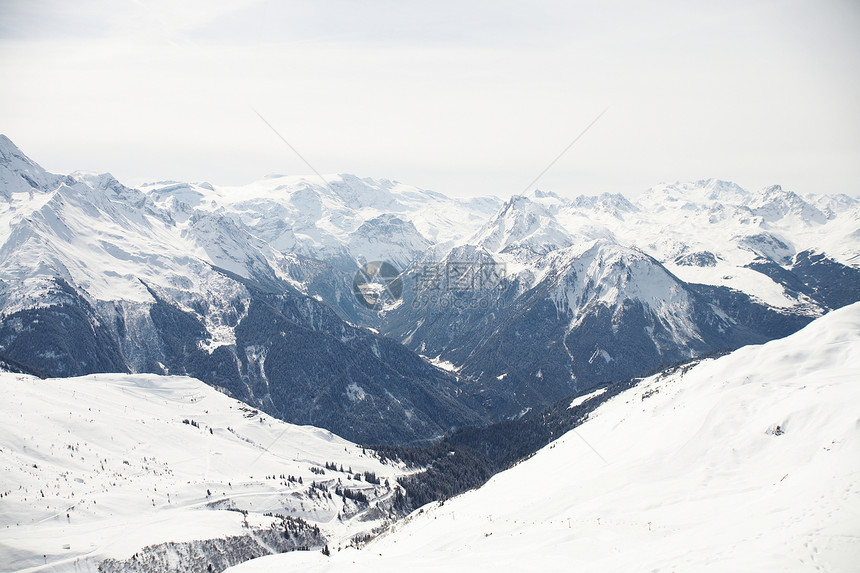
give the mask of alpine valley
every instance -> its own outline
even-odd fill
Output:
[[[269,553],[312,548],[313,556],[271,561],[266,567],[400,569],[411,551],[444,555],[437,567],[472,569],[506,553],[489,540],[459,542],[480,529],[482,537],[524,535],[536,552],[575,527],[586,570],[644,569],[629,556],[658,533],[648,570],[717,568],[728,546],[751,548],[745,568],[787,570],[823,564],[836,571],[857,554],[857,425],[848,409],[856,392],[860,288],[860,200],[844,195],[801,195],[775,185],[754,192],[717,179],[657,185],[631,200],[622,195],[560,195],[539,190],[509,197],[454,198],[385,179],[271,175],[243,187],[164,181],[128,188],[109,174],[47,172],[0,134],[0,362],[4,391],[0,437],[0,564],[15,571],[217,571]],[[765,528],[799,518],[784,552],[773,534],[754,539],[753,530],[717,537],[755,489],[775,481],[773,497],[761,500]],[[658,490],[669,491],[667,505],[705,485],[717,492],[699,509],[720,514],[711,527],[655,506]],[[552,483],[567,505],[559,509],[514,492],[516,483],[533,493]],[[456,499],[457,529],[445,505],[400,521],[412,511],[480,486],[499,473],[486,487]],[[779,505],[793,495],[806,508],[817,494],[826,504],[812,516],[778,513]],[[358,548],[396,523],[369,559],[339,549]],[[821,457],[836,476],[823,485],[803,467]],[[611,500],[608,488],[626,476],[639,488]],[[678,549],[707,539],[699,560],[683,560]],[[845,503],[837,519],[856,519],[853,532],[821,513]],[[779,472],[771,462],[787,445],[797,448]],[[379,261],[396,270],[396,277],[367,277]],[[622,553],[607,536],[610,530],[630,541]],[[593,449],[575,434],[580,426],[598,441]],[[413,547],[417,531],[431,532],[433,541]],[[519,520],[541,521],[548,530],[523,529]],[[710,483],[707,468],[728,467]]]

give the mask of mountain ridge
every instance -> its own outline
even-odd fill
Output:
[[[6,139],[0,167],[18,186],[0,201],[0,352],[47,374],[84,374],[99,370],[192,374],[289,421],[319,423],[359,441],[433,440],[461,424],[474,424],[544,406],[561,397],[686,358],[784,336],[831,309],[860,299],[860,271],[851,261],[860,256],[860,203],[841,197],[804,198],[775,186],[754,194],[730,182],[716,180],[660,185],[633,202],[619,195],[565,197],[539,190],[502,201],[496,198],[453,199],[396,182],[343,175],[316,179],[275,175],[242,187],[223,187],[206,183],[159,182],[131,190],[109,175],[77,172],[63,177],[47,173]],[[367,308],[353,294],[360,265],[386,259],[401,271],[399,299],[382,308]],[[63,339],[63,329],[82,333],[74,350]]]

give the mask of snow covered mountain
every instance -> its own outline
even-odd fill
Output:
[[[299,552],[253,560],[229,570],[233,573],[248,573],[295,568],[305,571],[434,571],[515,570],[620,572],[633,571],[727,571],[855,571],[859,537],[855,521],[860,508],[860,435],[856,407],[860,393],[860,304],[831,312],[794,335],[646,379],[601,404],[586,421],[527,460],[491,479],[485,486],[443,503],[430,503],[360,550],[347,549],[327,557],[315,552]],[[598,392],[575,400],[570,407],[597,398]]]
[[[808,302],[783,292],[783,286],[758,272],[750,272],[749,265],[759,260],[770,260],[782,266],[790,266],[798,255],[813,253],[825,254],[835,262],[849,266],[860,263],[860,202],[849,197],[830,197],[822,203],[820,197],[812,197],[809,202],[792,192],[775,185],[756,193],[751,193],[732,183],[711,179],[697,182],[658,185],[640,196],[635,204],[620,196],[580,197],[570,201],[542,192],[516,199],[519,205],[538,204],[552,219],[547,225],[560,227],[579,242],[596,239],[605,239],[640,250],[654,258],[683,280],[687,282],[729,287],[748,294],[769,305],[785,308]],[[812,203],[827,204],[827,216]],[[555,248],[564,248],[566,240],[558,240]],[[505,250],[490,248],[491,253]]]
[[[455,290],[441,294],[439,301],[427,300],[428,293],[407,291],[407,302],[391,314],[387,323],[392,333],[418,352],[455,364],[458,373],[480,387],[484,406],[495,416],[516,416],[520,411],[547,406],[564,396],[610,382],[642,375],[662,366],[717,351],[758,343],[792,333],[810,321],[811,317],[795,310],[778,310],[756,302],[747,295],[721,287],[684,283],[647,253],[603,239],[598,239],[551,251],[491,289]],[[507,253],[490,253],[486,250],[462,248],[456,251],[457,262],[472,261],[472,267],[499,265],[515,269],[516,262],[505,265]],[[450,259],[443,266],[457,267]]]
[[[0,343],[3,355],[48,376],[70,376],[100,372],[143,372],[192,375],[282,419],[325,426],[343,436],[366,442],[408,441],[435,437],[461,424],[481,421],[482,415],[462,393],[459,379],[431,365],[392,340],[343,321],[328,306],[303,292],[306,288],[290,275],[312,279],[331,268],[304,267],[304,259],[285,255],[251,232],[242,221],[218,210],[199,209],[186,213],[179,208],[176,197],[193,200],[174,188],[173,212],[164,209],[148,194],[123,186],[111,176],[77,173],[61,178],[44,171],[3,139],[4,180],[15,182],[0,200]],[[373,221],[397,229],[397,223],[376,217]]]
[[[509,200],[497,214],[493,217],[472,237],[468,240],[468,244],[476,245],[490,252],[515,252],[526,249],[526,257],[546,254],[549,251],[573,245],[574,240],[542,204],[533,202],[522,196],[515,196]]]
[[[656,186],[633,203],[621,195],[563,197],[543,190],[509,198],[455,199],[398,183],[343,175],[314,179],[275,175],[243,187],[161,181],[131,190],[108,174],[51,175],[0,135],[0,364],[22,374],[0,374],[9,394],[0,428],[0,462],[11,486],[0,486],[0,561],[20,567],[117,571],[221,569],[252,556],[304,547],[360,545],[398,511],[475,485],[591,415],[579,431],[600,439],[592,450],[577,444],[574,433],[474,494],[451,502],[466,529],[453,528],[448,504],[413,517],[403,530],[373,544],[394,561],[342,552],[329,563],[316,555],[288,557],[302,567],[401,565],[408,552],[439,551],[441,568],[498,553],[517,563],[511,534],[544,552],[549,567],[562,551],[595,559],[594,570],[629,570],[634,549],[654,549],[654,568],[703,568],[734,551],[758,568],[791,568],[770,555],[813,562],[820,554],[798,554],[798,538],[817,547],[838,565],[846,546],[841,529],[808,507],[817,495],[829,509],[856,493],[856,470],[844,460],[858,438],[850,408],[856,371],[860,278],[860,202],[848,196],[801,196],[774,185],[754,194],[732,183],[714,180]],[[369,309],[353,296],[360,265],[383,260],[402,270],[397,301]],[[379,456],[412,443],[430,444],[431,455],[395,488],[406,467],[386,465],[322,430],[289,426],[273,419],[318,426],[359,443],[378,443]],[[786,553],[775,536],[733,526],[729,509],[760,502],[762,528],[797,522]],[[823,316],[794,337],[666,372],[636,385],[639,378],[672,364],[790,335]],[[574,483],[561,507],[521,490],[522,483]],[[813,460],[833,470],[835,487],[809,469]],[[783,510],[791,496],[803,499],[804,515]],[[766,496],[757,495],[778,469],[784,470]],[[716,516],[711,524],[690,517],[695,510]],[[702,562],[679,553],[690,546]],[[40,380],[27,375],[77,378]],[[418,529],[433,534],[418,542]]]
[[[383,259],[403,267],[432,246],[442,249],[460,240],[498,209],[501,203],[497,198],[451,199],[441,194],[386,180],[377,181],[344,174],[326,177],[325,181],[315,179],[274,175],[243,187],[215,187],[208,183],[198,184],[163,182],[142,185],[141,190],[181,221],[197,213],[215,213],[230,217],[256,237],[282,253],[310,257],[320,260],[337,260],[345,258],[354,264]]]
[[[3,570],[84,571],[218,571],[247,559],[277,551],[350,544],[353,537],[365,535],[391,521],[396,478],[405,470],[380,463],[371,453],[320,428],[286,424],[230,398],[192,378],[108,374],[69,379],[47,379],[1,373],[4,398],[0,411],[0,466],[4,475],[0,487],[0,560]]]
[[[494,268],[506,277],[488,289],[445,284],[422,290],[421,278],[432,265],[421,261],[410,268],[416,287],[406,291],[404,304],[389,314],[380,329],[421,353],[450,363],[480,386],[485,405],[496,415],[512,416],[525,409],[545,406],[572,392],[639,375],[674,362],[785,336],[828,310],[860,300],[860,271],[854,263],[860,254],[860,203],[849,198],[832,198],[827,215],[811,203],[776,186],[754,195],[731,183],[709,180],[695,183],[657,186],[633,204],[622,196],[579,197],[571,201],[543,191],[512,198],[481,229],[437,263],[441,275]]]
[[[583,196],[570,200],[543,190],[501,201],[495,198],[457,199],[390,181],[344,175],[310,178],[275,175],[239,188],[200,183],[158,182],[130,190],[108,174],[73,173],[65,177],[46,172],[3,137],[0,148],[0,354],[50,376],[67,376],[109,371],[192,375],[287,421],[320,425],[348,438],[368,442],[406,442],[437,437],[455,427],[515,415],[600,384],[639,375],[673,362],[788,335],[827,311],[860,300],[860,202],[844,196],[803,197],[775,186],[755,194],[721,180],[655,186],[634,203],[619,195]],[[365,308],[354,295],[356,272],[363,263],[382,259],[404,271],[402,299],[380,310]]]

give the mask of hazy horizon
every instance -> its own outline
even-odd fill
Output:
[[[11,1],[0,3],[0,70],[8,80],[0,96],[0,130],[45,169],[63,174],[77,169],[110,173],[129,186],[155,180],[208,181],[217,185],[242,185],[272,173],[313,176],[313,172],[257,115],[257,111],[318,171],[393,180],[455,196],[490,195],[505,197],[522,192],[603,109],[606,114],[532,186],[564,196],[617,192],[633,197],[657,183],[715,178],[730,180],[752,191],[774,183],[800,193],[858,193],[860,142],[860,38],[860,6],[850,2],[663,2],[645,7],[633,2],[441,3],[422,5],[377,1],[356,5],[346,2],[227,0],[176,5],[160,1],[60,3]]]

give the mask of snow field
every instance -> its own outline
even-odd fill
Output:
[[[443,503],[426,506],[359,551],[352,549],[326,556],[299,552],[254,560],[229,570],[238,573],[281,570],[294,566],[304,571],[572,571],[855,571],[860,559],[860,365],[860,303],[826,315],[795,335],[760,346],[743,348],[727,356],[646,380],[602,405],[587,422],[513,468],[494,477],[483,487]]]
[[[360,521],[374,505],[392,495],[384,480],[393,481],[404,470],[383,464],[357,446],[321,429],[283,423],[228,397],[192,378],[105,374],[77,378],[43,380],[4,372],[0,376],[6,395],[0,409],[0,558],[4,570],[94,570],[103,558],[126,559],[147,545],[241,535],[255,527],[266,528],[278,520],[264,513],[291,515],[319,526],[332,545],[346,544],[353,535],[380,526],[380,518]],[[371,499],[367,508],[333,494],[335,484],[363,492]],[[383,481],[379,486],[354,478],[355,472],[374,472]],[[331,485],[332,498],[308,490],[314,481]],[[323,469],[326,463],[342,464],[350,473]]]

